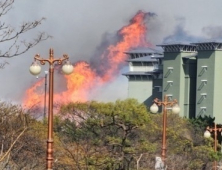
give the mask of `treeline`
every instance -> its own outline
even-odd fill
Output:
[[[93,101],[85,103],[72,103],[61,106],[59,113],[54,116],[54,159],[53,170],[153,170],[155,163],[155,157],[161,155],[162,127],[162,114],[151,114],[144,105],[139,103],[133,99],[119,100],[112,103],[104,103]],[[0,105],[0,169],[21,170],[40,170],[45,169],[47,126],[46,121],[38,121],[30,116],[32,114],[18,106],[2,102]],[[203,134],[206,127],[209,123],[209,120],[201,119],[189,120],[185,118],[181,118],[177,115],[168,113],[167,126],[167,156],[166,163],[169,170],[209,170],[212,166],[212,161],[221,159],[220,145],[218,145],[218,151],[216,154],[213,149],[213,139],[204,139]]]

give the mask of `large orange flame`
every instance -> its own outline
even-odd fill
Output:
[[[103,53],[100,57],[100,62],[106,64],[102,64],[97,68],[91,67],[88,63],[84,61],[78,62],[74,65],[74,72],[70,75],[65,77],[67,84],[66,90],[61,93],[54,93],[54,101],[64,102],[77,101],[87,101],[89,97],[90,91],[95,87],[101,86],[104,84],[109,82],[115,78],[118,74],[121,67],[125,64],[126,56],[124,52],[128,51],[133,48],[138,47],[147,47],[152,45],[146,42],[146,35],[147,29],[144,22],[145,17],[147,13],[140,11],[131,19],[130,24],[124,27],[118,31],[118,35],[120,36],[120,40],[114,45],[110,45]],[[36,93],[36,87],[43,83],[42,81],[37,83],[32,87],[26,91],[26,95],[23,104],[28,108],[38,103],[42,103],[41,100],[43,100],[43,95]],[[97,69],[101,71],[102,69],[103,75],[97,73]]]
[[[71,75],[67,75],[65,76],[67,84],[67,90],[63,92],[61,94],[55,95],[55,100],[61,101],[60,99],[62,95],[65,100],[63,100],[63,102],[76,101],[87,101],[90,90],[96,85],[99,85],[101,81],[99,77],[97,77],[96,72],[91,69],[89,64],[87,62],[81,61],[83,62],[79,62],[74,65],[74,71]]]
[[[40,92],[41,93],[37,93],[39,87],[41,87],[43,85],[44,79],[39,79],[32,87],[27,90],[26,91],[26,97],[23,103],[24,103],[24,107],[29,108],[30,108],[38,104],[41,104],[42,106],[43,102],[43,97],[44,97],[42,93]]]

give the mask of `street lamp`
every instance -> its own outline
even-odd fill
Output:
[[[46,169],[48,170],[52,170],[53,156],[53,95],[54,75],[54,63],[61,65],[64,60],[66,60],[66,62],[62,67],[62,69],[63,73],[67,74],[71,74],[73,71],[73,67],[67,60],[69,59],[68,55],[64,54],[62,58],[56,59],[54,59],[54,56],[53,49],[50,49],[49,52],[49,59],[43,59],[42,57],[41,59],[39,54],[35,55],[34,60],[35,60],[30,67],[30,73],[36,76],[37,75],[41,72],[41,68],[39,64],[36,62],[39,61],[43,66],[47,61],[49,64],[49,93],[48,120],[48,132],[46,160]]]
[[[157,113],[159,109],[159,107],[157,107],[163,105],[163,121],[162,138],[162,154],[161,154],[163,162],[165,162],[166,154],[166,134],[167,118],[167,106],[171,106],[172,108],[172,112],[176,114],[178,114],[180,112],[180,108],[177,103],[177,100],[176,99],[172,101],[168,101],[168,98],[165,94],[164,99],[164,101],[160,101],[160,100],[156,98],[153,102],[154,102],[152,106],[150,107],[150,111],[153,113]]]
[[[215,124],[214,122],[214,127],[212,128],[208,127],[210,126],[207,127],[205,132],[204,133],[204,137],[207,138],[211,137],[211,132],[214,132],[214,150],[215,154],[217,151],[217,132],[221,132],[222,130],[222,128],[217,128],[216,122]],[[215,159],[214,164],[213,168],[214,166],[214,170],[218,169],[217,168],[217,162]]]
[[[43,116],[45,122],[46,114],[46,98],[47,84],[47,79],[48,71],[45,71],[45,85],[44,98],[44,115]]]
[[[48,71],[45,71],[45,76],[44,77],[45,83],[44,96],[44,109],[43,116],[43,120],[45,120],[46,116],[46,98],[47,94],[46,96],[47,86],[47,79]],[[37,74],[36,78],[38,79],[39,77]]]

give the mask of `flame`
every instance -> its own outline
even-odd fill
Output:
[[[63,92],[62,93],[63,98],[66,99],[68,98],[69,100],[63,100],[63,102],[69,102],[70,100],[70,98],[72,102],[78,101],[82,102],[87,101],[89,92],[97,83],[97,85],[100,84],[101,80],[97,76],[95,72],[96,71],[93,71],[88,63],[84,61],[83,61],[76,63],[74,66],[74,72],[70,75],[65,75],[66,80],[67,84],[67,90]],[[59,93],[55,98],[56,102],[58,100],[62,101],[60,99],[61,97]]]
[[[91,91],[95,88],[103,85],[113,80],[118,74],[121,67],[125,65],[126,55],[123,53],[133,48],[140,47],[148,47],[152,45],[146,42],[146,38],[147,29],[144,22],[145,17],[146,13],[139,11],[131,20],[129,25],[125,26],[118,31],[117,34],[120,37],[118,42],[115,44],[111,44],[102,54],[99,59],[101,64],[97,67],[93,68],[90,64],[84,61],[77,62],[74,66],[74,71],[71,75],[65,76],[66,83],[67,85],[66,90],[61,93],[54,93],[54,101],[67,102],[73,101],[71,102],[79,101],[83,102],[88,100]],[[25,101],[23,102],[26,107],[32,107],[35,103],[39,103],[44,96],[36,92],[36,87],[44,83],[42,82],[38,82],[26,91]]]
[[[42,99],[43,101],[43,94],[41,93],[36,93],[37,90],[38,92],[38,88],[42,87],[44,80],[45,79],[39,79],[32,87],[27,90],[26,91],[26,97],[23,102],[24,103],[24,107],[29,108],[30,108],[36,105],[37,104],[43,104]]]

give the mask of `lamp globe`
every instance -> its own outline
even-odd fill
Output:
[[[178,114],[180,112],[180,108],[178,104],[175,104],[172,108],[172,112],[176,114]]]
[[[153,104],[150,108],[150,111],[153,113],[157,113],[159,109],[157,105],[154,103]]]
[[[31,74],[36,76],[36,75],[40,74],[41,71],[41,67],[36,61],[32,63],[29,69],[29,70]]]
[[[73,69],[73,65],[68,61],[66,61],[66,63],[62,66],[62,70],[64,74],[68,75],[72,73],[74,68]]]
[[[212,135],[211,134],[207,129],[204,133],[204,137],[207,138],[208,138]]]

